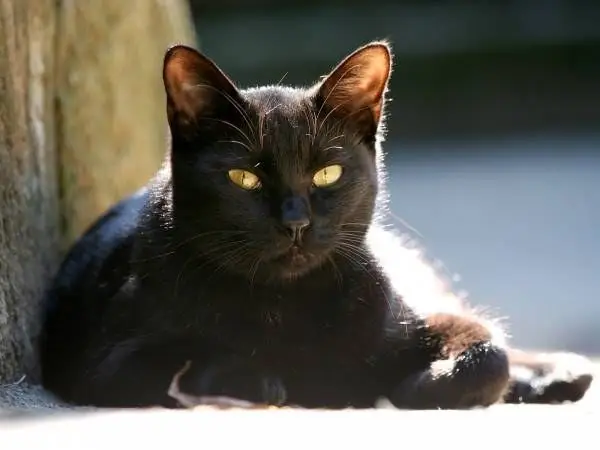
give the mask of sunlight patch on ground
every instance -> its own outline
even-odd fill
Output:
[[[527,445],[529,440],[537,446],[548,445],[573,445],[573,439],[595,439],[597,423],[600,417],[600,383],[595,381],[586,397],[576,404],[554,405],[500,405],[485,409],[466,411],[400,411],[391,409],[369,410],[319,411],[287,409],[243,410],[222,411],[206,407],[180,411],[153,409],[137,411],[66,412],[9,418],[0,421],[0,439],[3,449],[61,448],[61,450],[74,449],[102,449],[132,446],[136,448],[172,448],[175,444],[199,449],[213,443],[220,448],[235,448],[260,446],[261,450],[289,448],[341,448],[348,446],[355,448],[388,448],[395,440],[399,448],[426,443],[428,447],[458,443],[463,450],[480,448],[483,439],[487,449],[514,446],[516,438],[521,445]]]

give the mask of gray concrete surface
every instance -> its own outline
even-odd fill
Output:
[[[240,410],[218,411],[208,408],[183,411],[149,410],[139,411],[71,412],[57,412],[52,415],[22,416],[16,415],[0,417],[0,441],[3,449],[49,449],[168,448],[203,448],[318,449],[359,448],[370,449],[399,448],[459,448],[463,450],[478,449],[514,448],[516,443],[523,446],[565,446],[582,445],[592,449],[597,447],[596,425],[600,416],[600,390],[595,387],[589,396],[577,404],[543,406],[500,405],[485,409],[466,411],[399,411],[394,409],[326,411],[288,410]]]

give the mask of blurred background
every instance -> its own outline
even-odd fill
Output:
[[[500,316],[509,316],[514,343],[529,347],[566,349],[600,355],[600,104],[600,2],[591,0],[438,1],[270,0],[222,0],[215,2],[190,0],[199,46],[242,86],[270,83],[308,84],[331,69],[346,54],[372,39],[387,38],[392,42],[397,60],[392,80],[389,131],[386,147],[393,212],[406,223],[398,222],[400,228],[418,239],[427,249],[429,256],[442,261],[450,273],[461,275],[456,288],[466,290],[474,302],[492,307]]]

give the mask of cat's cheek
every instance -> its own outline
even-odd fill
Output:
[[[330,225],[328,221],[320,221],[316,220],[312,230],[306,236],[305,244],[311,250],[326,251],[331,244],[332,246],[336,233],[336,228]]]
[[[343,198],[338,189],[320,189],[319,191],[314,193],[311,197],[311,205],[314,214],[323,217],[329,217],[336,214],[336,210],[339,210],[341,206],[340,202]]]

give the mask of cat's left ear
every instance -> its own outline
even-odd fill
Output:
[[[343,60],[318,86],[317,97],[317,103],[325,106],[337,113],[340,118],[344,118],[359,126],[363,132],[375,134],[382,117],[385,100],[385,94],[391,73],[392,63],[392,55],[390,47],[386,42],[373,42],[358,49]]]
[[[170,48],[165,54],[163,68],[163,79],[167,97],[167,107],[168,119],[171,127],[184,128],[197,122],[199,118],[215,116],[238,105],[241,100],[237,89],[232,82],[213,61],[193,48],[183,45],[177,45]]]

